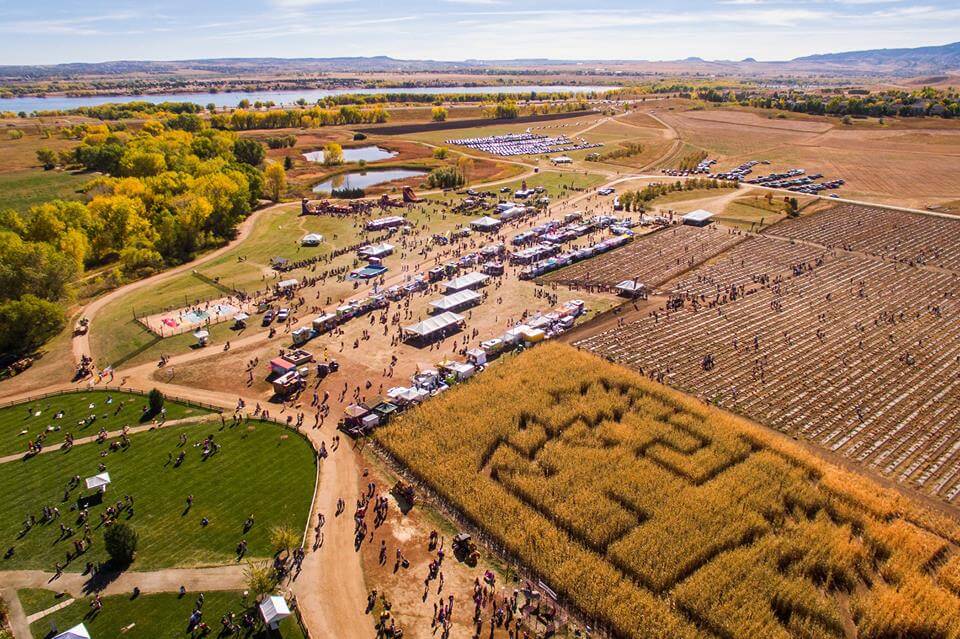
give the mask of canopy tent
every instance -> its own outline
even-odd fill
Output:
[[[53,639],[91,639],[91,636],[85,626],[82,623],[60,634],[56,635]]]
[[[522,216],[526,211],[525,207],[519,206],[513,206],[506,209],[501,212],[500,217],[501,221],[506,221]]]
[[[280,375],[284,374],[292,370],[296,369],[296,364],[282,357],[276,357],[271,360],[269,364],[272,372],[275,374]]]
[[[359,419],[366,415],[370,412],[368,408],[357,404],[348,405],[344,411],[345,416],[349,418],[355,418]]]
[[[470,226],[475,229],[481,231],[495,231],[501,226],[502,222],[494,218],[487,216],[485,216],[470,222]]]
[[[241,312],[237,314],[233,317],[234,321],[239,322],[243,322],[247,320],[250,316],[246,313]]]
[[[209,337],[209,332],[205,330],[199,330],[195,332],[194,331],[193,335],[196,339],[201,340],[203,340]]]
[[[682,219],[683,224],[695,226],[705,226],[711,223],[714,215],[710,212],[702,209],[698,209],[683,216]]]
[[[466,289],[430,302],[430,307],[434,312],[455,311],[478,303],[482,299],[482,295],[472,290]]]
[[[631,296],[637,296],[645,290],[645,286],[637,280],[625,280],[616,285],[615,289],[622,295]]]
[[[464,320],[463,316],[457,314],[452,312],[444,312],[420,322],[403,328],[404,333],[409,337],[427,337],[448,329],[459,326]]]
[[[453,279],[445,283],[445,293],[454,293],[466,289],[470,289],[481,286],[489,279],[489,276],[479,271],[475,271]]]
[[[407,403],[415,403],[421,401],[429,396],[429,391],[419,388],[396,387],[388,390],[387,395],[392,399]]]
[[[102,492],[106,491],[106,486],[112,482],[108,472],[104,472],[85,479],[86,488],[90,490],[94,489],[98,489]]]
[[[380,258],[388,256],[393,253],[395,247],[388,243],[381,243],[373,245],[369,245],[362,247],[358,250],[358,254],[364,257],[371,258]]]
[[[265,598],[259,607],[262,616],[266,625],[273,629],[277,629],[281,621],[291,615],[290,609],[282,596],[272,595]]]
[[[289,280],[284,280],[278,283],[277,287],[282,290],[299,286],[299,281],[295,279],[287,279]]]
[[[316,246],[320,245],[323,241],[323,235],[316,233],[310,233],[301,238],[301,246]]]

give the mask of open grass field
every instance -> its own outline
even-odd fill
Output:
[[[25,170],[0,174],[0,191],[3,195],[2,207],[25,212],[29,207],[55,199],[63,199],[70,200],[79,198],[78,189],[92,178],[90,174],[78,174],[60,171]]]
[[[46,638],[53,623],[61,632],[81,622],[94,638],[160,639],[197,636],[186,631],[196,600],[194,592],[181,598],[175,593],[144,594],[132,600],[127,594],[102,597],[103,608],[95,615],[91,614],[90,598],[84,598],[31,624],[31,632],[36,639]],[[253,632],[245,630],[238,635],[247,639],[303,639],[303,633],[293,616],[284,620],[277,631],[268,630],[263,626],[259,611],[255,609],[256,602],[249,598],[245,600],[240,592],[205,592],[202,620],[210,626],[214,637],[221,631],[220,619],[230,611],[239,617],[247,610],[259,621]]]
[[[37,149],[48,148],[58,152],[69,149],[77,145],[77,141],[65,139],[53,133],[47,139],[41,136],[39,127],[33,123],[28,121],[21,124],[5,122],[3,128],[0,128],[0,173],[16,172],[30,169],[38,171],[42,170],[36,156]],[[13,130],[21,131],[24,135],[19,139],[12,139],[9,132]]]
[[[26,452],[27,444],[41,434],[45,434],[44,448],[59,445],[69,432],[76,438],[94,436],[103,428],[110,432],[121,430],[124,425],[135,426],[149,423],[159,416],[149,414],[147,397],[131,393],[91,390],[65,394],[0,408],[0,456]],[[204,409],[171,401],[163,403],[168,421],[207,415],[211,412]]]
[[[891,119],[880,124],[878,120],[856,121],[850,125],[843,125],[835,118],[811,116],[778,118],[775,114],[735,108],[714,108],[703,110],[673,111],[659,115],[676,129],[685,144],[704,151],[721,162],[714,169],[726,170],[748,160],[769,160],[771,165],[754,170],[756,174],[803,167],[808,173],[821,172],[827,179],[842,178],[848,183],[839,190],[840,196],[916,208],[921,208],[955,200],[960,187],[960,125],[937,118],[910,121]]]
[[[27,460],[0,464],[0,485],[10,488],[0,506],[0,546],[10,550],[0,564],[5,569],[33,568],[51,570],[57,561],[63,565],[68,551],[74,552],[73,542],[86,534],[74,508],[83,492],[82,479],[98,473],[98,464],[104,464],[113,481],[105,494],[106,504],[90,506],[90,549],[67,564],[66,570],[82,572],[85,562],[106,561],[100,516],[106,507],[130,495],[134,498],[132,518],[126,509],[119,519],[132,525],[141,537],[133,570],[150,570],[168,567],[223,564],[236,561],[235,547],[242,538],[248,541],[250,559],[271,556],[269,533],[272,526],[287,525],[299,533],[305,523],[315,481],[314,450],[296,434],[270,423],[252,421],[241,425],[221,427],[219,423],[175,426],[132,435],[130,448],[111,451],[107,444],[82,444],[65,453],[57,451]],[[204,460],[199,442],[211,434],[222,448]],[[49,523],[40,523],[42,506],[58,507],[62,516]],[[27,514],[33,514],[39,522],[21,536]],[[68,482],[75,474],[81,476],[81,487],[68,490]],[[244,522],[251,513],[256,518],[253,528],[244,532]],[[61,534],[61,523],[74,529],[71,537]],[[186,496],[194,495],[193,507],[186,510]],[[182,450],[186,456],[178,467],[174,460]],[[181,432],[187,436],[187,446],[178,446]],[[207,527],[200,524],[203,517],[210,519]]]
[[[865,480],[815,459],[791,442],[600,359],[559,344],[540,346],[429,402],[375,433],[378,441],[429,486],[504,545],[506,549],[595,622],[627,637],[708,637],[823,638],[956,637],[960,632],[958,527]]]
[[[57,597],[58,593],[53,590],[42,588],[29,588],[17,590],[17,595],[26,616],[40,612],[58,604],[66,598],[64,597]]]

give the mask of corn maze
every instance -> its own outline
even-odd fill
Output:
[[[726,229],[714,228],[698,228],[690,226],[676,226],[664,229],[636,239],[622,248],[559,270],[545,277],[545,282],[588,287],[612,288],[624,280],[636,280],[650,287],[656,286],[716,255],[744,240],[744,236]]]
[[[764,424],[810,440],[891,477],[951,502],[960,496],[960,335],[960,273],[947,269],[954,256],[943,237],[958,238],[960,221],[906,214],[900,238],[890,232],[881,243],[858,237],[856,217],[846,217],[848,206],[773,227],[772,236],[753,237],[665,286],[675,294],[669,309],[579,341],[577,345]],[[776,237],[808,228],[815,239],[830,239],[857,250],[832,250],[807,242],[795,244]],[[891,219],[885,210],[878,209],[880,226]]]
[[[618,637],[694,638],[952,638],[960,636],[960,528],[867,481],[826,465],[765,430],[620,367],[562,344],[542,345],[425,404],[376,432],[378,441],[417,476],[503,545],[516,558],[587,616]]]

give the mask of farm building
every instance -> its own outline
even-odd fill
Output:
[[[482,299],[482,295],[472,290],[466,289],[430,302],[430,306],[433,312],[457,311],[479,304]]]
[[[448,281],[445,285],[445,293],[449,294],[458,292],[467,289],[474,289],[483,286],[490,277],[482,272],[475,271]]]
[[[682,217],[682,223],[686,225],[702,227],[709,225],[712,221],[713,213],[702,209],[699,209],[687,214]]]
[[[565,164],[572,164],[573,160],[568,156],[558,156],[551,158],[552,163],[556,165]]]
[[[495,232],[501,227],[502,222],[494,218],[487,216],[485,216],[470,222],[471,228],[478,231],[487,232]]]
[[[459,330],[462,326],[464,322],[464,318],[456,313],[450,312],[444,312],[435,316],[409,326],[403,327],[403,331],[404,337],[408,339],[427,340],[432,340],[439,336],[448,334]]]

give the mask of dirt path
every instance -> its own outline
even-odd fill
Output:
[[[148,286],[154,286],[159,283],[189,270],[193,270],[206,263],[219,257],[234,248],[248,237],[254,227],[255,221],[263,215],[282,207],[291,205],[289,203],[278,203],[253,212],[242,222],[238,225],[236,237],[225,245],[192,261],[164,271],[150,277],[136,281],[116,289],[92,301],[80,311],[80,315],[87,318],[90,322],[90,330],[96,330],[95,318],[97,313],[105,306],[114,300],[126,295],[132,291]],[[74,361],[78,363],[83,355],[90,355],[89,330],[86,334],[75,336],[72,341],[72,350]]]
[[[5,589],[43,588],[66,593],[77,599],[97,591],[103,595],[128,594],[137,586],[144,593],[173,592],[184,586],[188,592],[242,590],[244,586],[244,565],[227,565],[202,568],[177,568],[146,572],[129,571],[121,573],[101,573],[92,577],[78,573],[64,573],[59,577],[49,572],[33,570],[3,571],[0,575],[0,581]]]
[[[365,613],[367,591],[359,553],[354,551],[354,523],[351,515],[360,493],[358,456],[350,447],[350,441],[344,438],[341,447],[333,452],[328,445],[329,456],[322,463],[319,486],[306,549],[312,550],[318,540],[313,528],[318,523],[317,512],[325,515],[325,523],[321,530],[322,544],[306,556],[302,572],[292,585],[306,624],[314,636],[344,639],[371,639],[374,635],[372,623]],[[336,517],[337,500],[342,498],[345,503],[345,511]],[[313,437],[322,430],[310,431]]]

